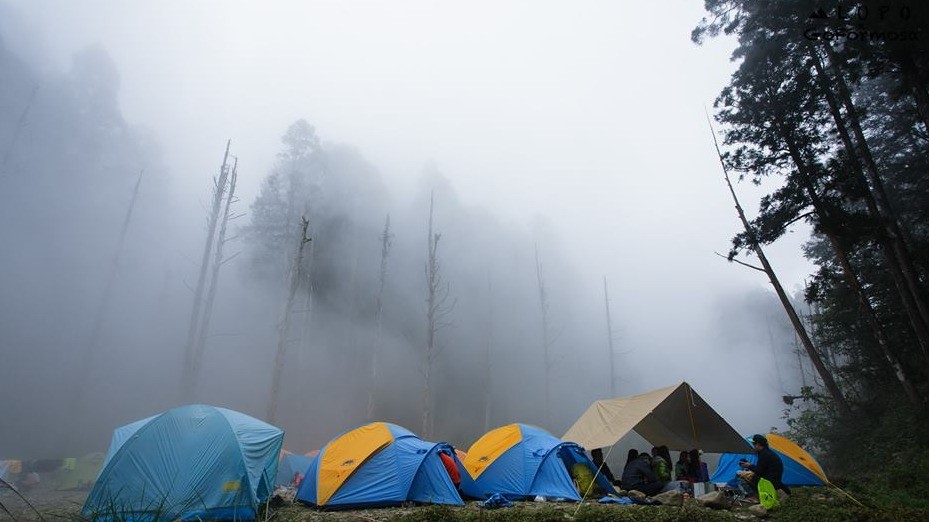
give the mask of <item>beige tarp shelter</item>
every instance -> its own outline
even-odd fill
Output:
[[[611,447],[632,430],[655,446],[667,445],[670,450],[678,451],[699,448],[710,453],[744,453],[747,447],[744,438],[704,401],[685,381],[677,385],[634,396],[595,401],[563,436],[563,440],[577,443],[588,449]]]

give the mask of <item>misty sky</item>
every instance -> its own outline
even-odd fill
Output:
[[[590,301],[602,300],[602,277],[609,278],[616,341],[630,384],[623,393],[636,393],[686,380],[742,432],[762,431],[780,423],[782,384],[797,382],[790,367],[772,368],[772,346],[741,350],[744,344],[783,327],[784,318],[772,312],[769,323],[733,326],[740,318],[725,316],[769,288],[763,274],[727,263],[713,252],[725,253],[739,225],[726,190],[704,116],[735,66],[728,59],[734,42],[719,38],[699,47],[690,42],[690,32],[703,15],[702,2],[668,1],[657,10],[652,2],[445,2],[315,1],[311,2],[65,1],[31,0],[11,3],[18,19],[1,24],[8,36],[36,31],[43,45],[32,58],[55,70],[66,70],[74,52],[95,44],[108,51],[120,71],[120,108],[130,124],[150,129],[162,150],[174,197],[191,216],[201,211],[226,138],[231,138],[240,160],[240,195],[245,202],[252,201],[279,148],[279,136],[296,118],[307,118],[327,141],[352,143],[381,171],[396,199],[410,199],[426,164],[433,162],[451,182],[466,205],[485,208],[505,221],[537,232],[537,240],[558,242],[582,276]],[[801,226],[769,252],[787,287],[796,290],[811,269],[799,251],[807,231]],[[761,189],[739,185],[746,209],[753,215]],[[196,257],[196,244],[185,255]]]

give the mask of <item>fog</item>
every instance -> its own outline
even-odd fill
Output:
[[[0,336],[0,457],[52,458],[105,450],[113,428],[193,399],[266,418],[280,321],[298,241],[298,218],[307,216],[312,242],[288,330],[277,425],[286,430],[285,448],[305,453],[366,419],[369,393],[375,387],[374,417],[420,431],[426,323],[426,263],[430,197],[435,203],[434,221],[445,301],[432,372],[435,439],[466,447],[485,430],[485,390],[491,390],[490,427],[517,421],[538,424],[560,435],[592,401],[611,394],[603,280],[609,284],[617,395],[635,394],[686,380],[742,433],[781,427],[782,396],[812,380],[793,351],[793,334],[763,274],[720,259],[740,226],[721,176],[704,114],[734,68],[726,38],[695,47],[689,33],[703,13],[699,2],[675,2],[656,13],[647,3],[468,2],[454,5],[432,2],[57,2],[0,2]],[[185,345],[211,196],[227,139],[238,162],[237,200],[224,264],[194,397],[182,393]],[[800,226],[768,253],[787,286],[796,292],[811,269],[799,250],[809,231]],[[301,119],[320,145],[298,163],[288,159],[281,137]],[[393,240],[386,268],[380,334],[375,317],[383,225],[389,213]],[[739,185],[744,207],[752,211],[765,187]],[[545,359],[539,272],[544,280],[549,360]],[[118,241],[140,171],[141,181],[124,242]],[[372,345],[379,347],[376,378],[370,367]],[[552,398],[546,408],[546,373]]]

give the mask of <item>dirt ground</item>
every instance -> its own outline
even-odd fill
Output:
[[[33,507],[42,514],[44,519],[48,521],[57,520],[73,520],[79,513],[89,491],[57,491],[49,485],[44,485],[40,484],[20,492]],[[0,502],[10,513],[6,513],[0,508],[0,520],[9,520],[11,515],[15,521],[28,521],[39,520],[39,516],[22,500],[13,492],[5,488],[0,488]]]

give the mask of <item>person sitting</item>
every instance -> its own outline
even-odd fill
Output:
[[[635,448],[631,448],[628,452],[627,455],[627,459],[624,465],[624,469],[631,463],[639,456],[639,452]]]
[[[698,468],[698,472],[697,481],[702,482],[709,482],[710,478],[710,475],[708,471],[708,467],[706,462],[701,459],[704,453],[703,450],[697,450]]]
[[[679,458],[675,466],[675,478],[679,481],[687,481],[692,483],[696,481],[696,478],[690,474],[690,453],[687,451],[680,451]]]
[[[618,486],[620,485],[620,481],[616,479],[611,470],[604,460],[603,457],[602,449],[598,448],[591,451],[592,461],[602,475],[612,484]]]
[[[766,438],[758,433],[752,436],[753,449],[757,456],[757,464],[751,464],[750,462],[743,460],[739,462],[739,466],[754,473],[749,480],[754,493],[757,497],[757,490],[759,479],[764,478],[771,482],[776,490],[783,490],[787,495],[791,493],[790,488],[782,483],[783,468],[783,464],[779,457],[774,451],[770,449]]]
[[[671,465],[668,459],[667,461],[658,447],[653,447],[651,451],[652,458],[651,463],[651,468],[658,481],[668,483],[671,479]]]
[[[629,490],[637,490],[648,496],[651,496],[660,492],[666,483],[657,479],[651,468],[649,454],[643,452],[634,460],[628,464],[624,470],[621,481],[624,489]]]

